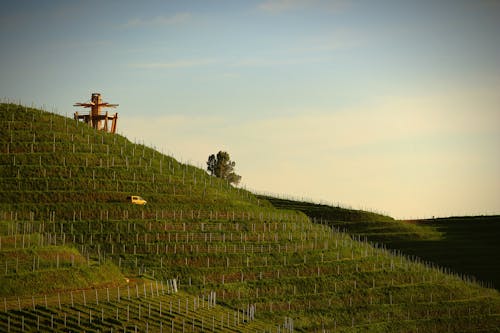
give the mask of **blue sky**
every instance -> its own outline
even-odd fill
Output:
[[[106,102],[120,103],[118,130],[127,137],[139,140],[202,167],[209,154],[226,149],[236,162],[244,186],[257,190],[313,199],[380,211],[402,218],[455,215],[500,213],[500,0],[451,1],[261,0],[260,1],[19,1],[3,4],[0,16],[0,96],[32,103],[70,115],[75,111],[71,104],[88,100],[92,92],[101,92]]]

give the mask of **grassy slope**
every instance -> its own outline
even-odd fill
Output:
[[[391,217],[371,212],[334,207],[326,205],[267,197],[260,197],[268,200],[276,207],[283,209],[294,209],[303,212],[317,222],[326,221],[332,226],[358,236],[366,237],[371,241],[389,244],[395,241],[412,240],[437,240],[442,237],[441,233],[435,228],[420,224],[409,223],[402,221],[395,220]]]
[[[299,210],[318,221],[325,220],[328,224],[358,236],[364,237],[373,242],[380,242],[393,249],[400,250],[409,255],[413,255],[460,273],[470,275],[488,283],[492,283],[496,288],[500,290],[500,260],[497,255],[500,251],[500,216],[459,217],[408,221],[398,221],[389,217],[369,212],[356,211],[324,205],[272,198],[268,198],[276,207]]]
[[[208,176],[204,171],[189,165],[179,163],[174,159],[142,145],[134,144],[124,137],[95,131],[87,126],[56,115],[15,106],[2,105],[2,132],[6,134],[2,136],[0,162],[2,175],[3,197],[0,207],[4,211],[14,210],[46,213],[51,210],[57,210],[59,218],[73,218],[74,211],[83,211],[87,214],[101,210],[107,210],[110,214],[131,207],[125,201],[125,197],[133,193],[137,193],[145,197],[149,203],[144,211],[153,212],[158,209],[197,210],[243,209],[248,210],[259,208],[267,203],[260,202],[246,191],[235,189],[224,182]]]
[[[209,177],[203,170],[182,164],[149,148],[131,143],[125,138],[100,132],[56,115],[13,105],[0,105],[0,128],[4,134],[0,139],[0,163],[2,189],[0,208],[0,234],[3,240],[1,251],[5,256],[13,246],[19,259],[23,251],[43,252],[51,247],[70,248],[100,267],[117,267],[121,270],[114,277],[166,279],[177,277],[181,284],[182,293],[121,301],[119,297],[100,303],[77,299],[74,306],[68,305],[68,293],[76,287],[68,285],[61,308],[54,301],[32,307],[30,302],[20,311],[12,299],[8,311],[0,312],[2,330],[10,320],[17,331],[22,331],[23,317],[32,329],[40,317],[46,330],[52,330],[51,312],[56,316],[56,327],[62,329],[65,316],[74,326],[80,311],[88,324],[85,330],[133,329],[135,324],[144,332],[146,325],[173,324],[178,331],[187,322],[193,321],[197,331],[220,316],[235,316],[251,304],[257,306],[257,320],[244,325],[231,319],[224,331],[268,331],[289,318],[293,318],[296,331],[338,330],[343,331],[491,331],[499,326],[500,300],[498,293],[424,265],[356,240],[325,225],[312,224],[301,212],[275,210],[268,201]],[[163,302],[183,303],[202,295],[202,299],[211,291],[216,291],[219,305],[216,309],[192,309],[192,315],[175,306],[167,318],[159,318]],[[397,234],[425,234],[429,228],[409,224],[404,227],[387,217],[374,216],[382,225],[392,225],[391,232]],[[129,194],[140,194],[148,200],[147,207],[133,207],[122,201]],[[89,312],[103,313],[101,320],[91,322]],[[13,286],[19,280],[16,272],[6,277]],[[152,309],[147,320],[141,316],[141,307]],[[25,273],[30,272],[31,255],[23,267]],[[129,309],[135,319],[125,321],[124,314]],[[34,269],[45,277],[43,269]],[[27,292],[21,287],[18,294]]]
[[[458,217],[411,221],[406,222],[420,226],[433,228],[443,235],[438,241],[428,240],[394,241],[392,246],[410,254],[417,255],[427,260],[432,261],[456,271],[475,276],[479,279],[492,283],[494,287],[500,290],[500,259],[498,255],[500,251],[500,216],[480,216],[476,217]]]

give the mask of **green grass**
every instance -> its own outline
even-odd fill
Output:
[[[391,217],[372,212],[342,208],[319,204],[267,197],[262,196],[261,199],[266,199],[272,203],[275,207],[282,209],[293,209],[303,212],[317,223],[325,223],[339,230],[345,231],[358,236],[367,237],[370,241],[387,244],[394,241],[422,239],[425,240],[437,240],[441,238],[442,234],[435,228],[424,225],[409,223],[402,221],[395,220]]]
[[[86,267],[51,269],[41,270],[33,272],[24,272],[0,276],[0,297],[21,296],[28,296],[38,294],[46,294],[64,290],[96,287],[106,285],[112,285],[122,283],[124,279],[120,272],[114,264],[110,263],[97,266],[92,266]]]
[[[334,208],[323,216],[325,208],[285,206],[286,210],[274,208],[270,201],[211,177],[203,170],[179,162],[150,148],[132,143],[122,136],[99,132],[73,120],[41,111],[11,104],[0,104],[0,129],[7,134],[0,137],[0,181],[2,186],[0,210],[0,265],[6,263],[4,310],[0,309],[0,330],[22,331],[23,324],[31,330],[51,331],[56,329],[73,331],[146,330],[158,331],[160,323],[167,325],[174,323],[175,330],[202,331],[216,331],[239,332],[276,332],[280,326],[282,332],[285,318],[292,318],[296,332],[327,331],[356,332],[364,331],[377,332],[449,331],[490,332],[499,328],[500,297],[498,292],[403,255],[366,242],[364,236],[353,236],[329,225],[329,221],[357,223],[370,222],[371,231],[381,241],[389,239],[441,238],[443,233],[437,227],[405,223],[374,213]],[[141,281],[167,281],[174,278],[180,283],[180,293],[125,298],[125,292]],[[212,291],[217,294],[217,307],[197,309],[187,313],[178,303],[205,297]],[[234,316],[251,305],[256,307],[256,321],[235,323],[226,316]],[[123,200],[130,194],[142,195],[149,202],[146,207],[132,206]],[[160,315],[160,301],[163,306],[177,303],[170,312]],[[99,303],[77,297],[97,294]],[[49,285],[49,281],[58,281],[54,288]],[[306,215],[314,216],[314,224]],[[126,284],[125,277],[131,280],[131,285]],[[80,276],[70,283],[71,276]]]
[[[454,272],[472,276],[500,290],[500,260],[497,255],[500,251],[500,216],[455,217],[421,220],[401,221],[377,214],[368,212],[356,211],[324,205],[273,198],[268,198],[276,207],[300,210],[319,223],[323,222],[354,235],[367,239],[372,242],[382,243],[389,248],[401,251],[410,256],[417,256],[423,260],[435,263]]]
[[[391,246],[413,255],[417,255],[422,258],[461,273],[472,275],[483,281],[490,282],[495,288],[500,289],[500,259],[498,255],[500,251],[500,216],[479,216],[475,217],[458,217],[411,221],[406,221],[417,225],[435,229],[443,235],[438,241],[429,240],[398,242],[394,241]]]

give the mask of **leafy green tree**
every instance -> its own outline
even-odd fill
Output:
[[[232,183],[236,185],[240,182],[241,176],[234,173],[235,162],[230,160],[230,157],[228,153],[223,151],[219,151],[216,156],[213,154],[208,157],[207,165],[207,169],[210,173],[210,174],[219,178],[225,179]]]
[[[211,154],[208,159],[207,164],[207,169],[213,177],[215,174],[215,170],[217,162],[217,160],[214,154]]]

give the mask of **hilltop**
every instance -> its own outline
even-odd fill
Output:
[[[70,119],[40,110],[12,104],[0,104],[0,171],[2,187],[0,209],[0,264],[3,283],[10,286],[0,290],[5,305],[0,308],[0,331],[40,330],[103,331],[115,330],[264,332],[361,331],[380,332],[447,331],[492,332],[500,327],[500,296],[498,292],[443,270],[344,232],[320,219],[314,222],[302,212],[292,209],[277,209],[267,200],[208,175],[204,170],[182,163],[151,148],[130,141],[122,136],[101,132]],[[149,203],[144,207],[133,206],[124,200],[131,194],[143,196]],[[389,217],[378,217],[382,222],[393,223]]]

